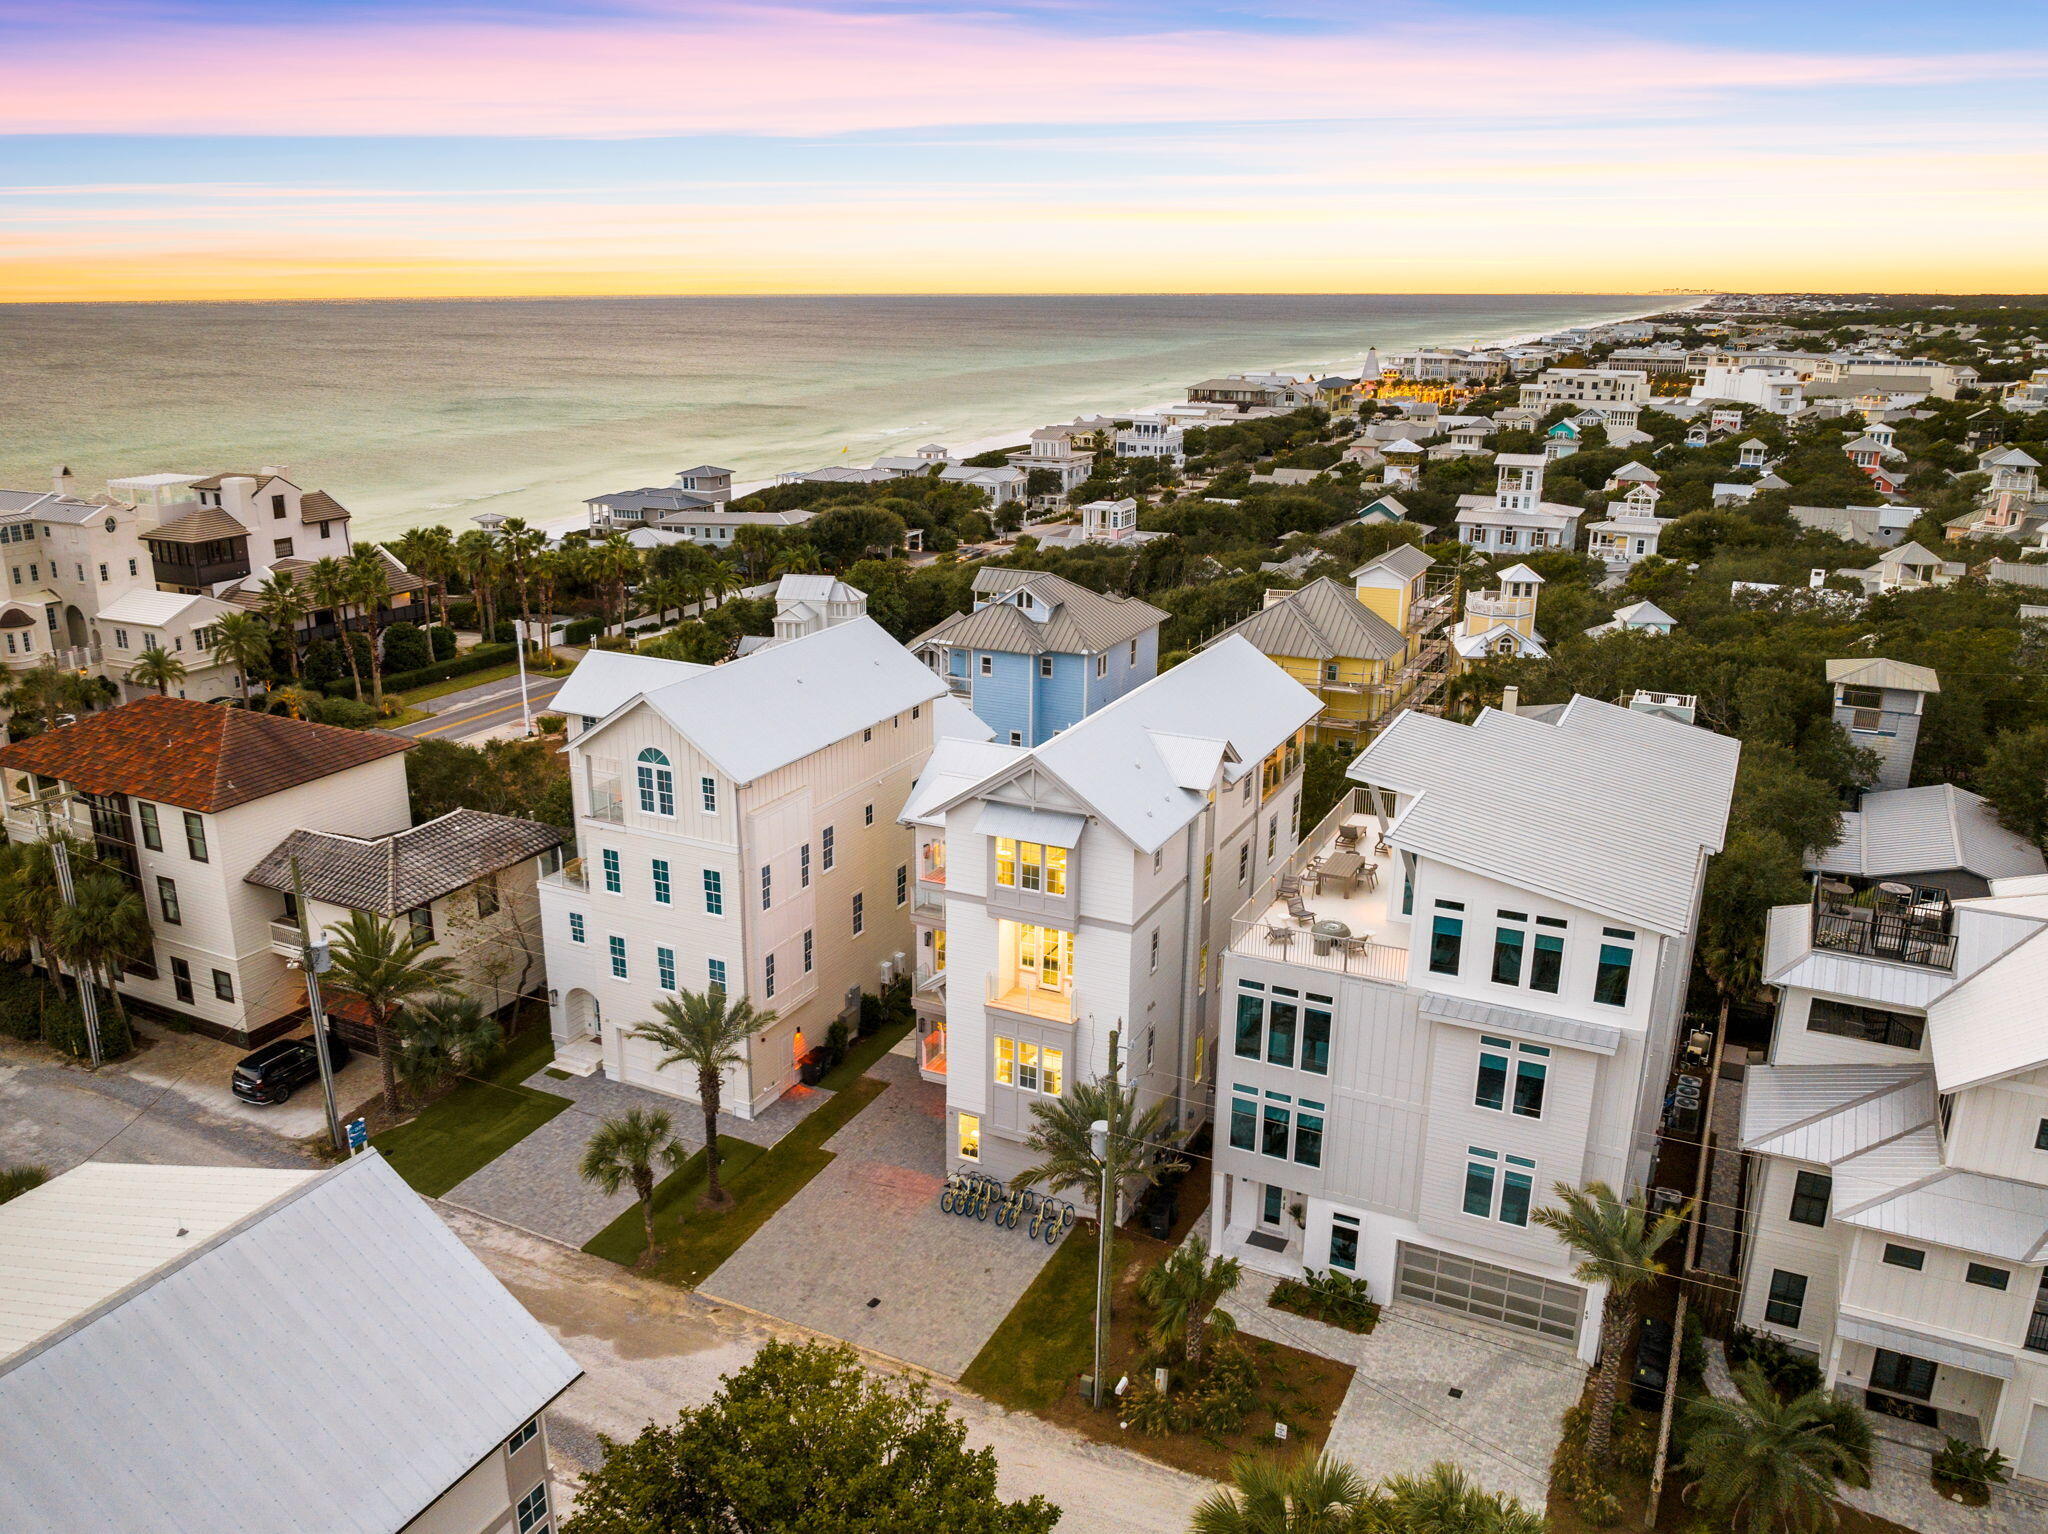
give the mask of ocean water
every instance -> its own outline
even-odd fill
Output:
[[[462,528],[483,509],[549,522],[581,514],[586,496],[669,481],[683,467],[718,462],[748,481],[832,462],[856,463],[933,440],[956,448],[1094,411],[1126,411],[1182,397],[1186,384],[1219,372],[1356,363],[1369,347],[1469,344],[1655,311],[1673,301],[1644,295],[1099,297],[793,297],[29,305],[0,306],[0,488],[40,488],[61,462],[92,487],[115,475],[285,465],[301,485],[327,489],[355,513],[357,536],[382,537],[434,520]]]

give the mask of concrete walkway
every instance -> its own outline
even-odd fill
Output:
[[[694,1151],[703,1147],[702,1114],[696,1103],[612,1081],[600,1075],[559,1079],[542,1070],[523,1083],[532,1089],[570,1099],[572,1105],[448,1192],[445,1201],[580,1249],[635,1202],[629,1187],[609,1196],[577,1175],[584,1145],[603,1119],[637,1107],[669,1113],[677,1139]],[[720,1135],[771,1146],[831,1095],[814,1089],[795,1088],[753,1121],[720,1115]]]
[[[825,1143],[836,1158],[701,1285],[704,1291],[957,1380],[997,1329],[1055,1249],[1026,1233],[940,1212],[936,1201],[944,1180],[944,1087],[922,1081],[913,1060],[888,1053],[867,1074],[890,1083],[880,1096]]]
[[[1372,1481],[1395,1473],[1424,1473],[1438,1460],[1455,1462],[1486,1488],[1510,1494],[1539,1512],[1545,1504],[1550,1460],[1560,1436],[1562,1414],[1579,1398],[1586,1371],[1571,1355],[1424,1307],[1405,1305],[1387,1308],[1373,1333],[1364,1336],[1270,1308],[1265,1302],[1276,1280],[1248,1271],[1239,1290],[1224,1303],[1242,1332],[1350,1363],[1357,1373],[1331,1429],[1327,1448]]]

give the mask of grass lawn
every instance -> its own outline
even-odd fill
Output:
[[[407,707],[391,718],[378,721],[376,728],[388,730],[397,729],[430,717],[429,711],[419,708]]]
[[[895,1025],[884,1025],[866,1039],[856,1041],[849,1049],[845,1058],[820,1080],[819,1085],[826,1090],[838,1092],[850,1087],[908,1033],[913,1025],[914,1019]]]
[[[421,1110],[413,1119],[373,1136],[372,1141],[417,1192],[438,1198],[571,1105],[569,1099],[519,1085],[553,1059],[553,1041],[548,1029],[540,1026],[515,1039],[500,1062],[482,1077],[472,1078]]]
[[[832,1096],[771,1148],[721,1136],[721,1180],[734,1202],[723,1211],[702,1211],[696,1206],[705,1184],[704,1152],[700,1151],[656,1186],[655,1221],[659,1255],[645,1270],[650,1276],[687,1288],[701,1283],[834,1158],[822,1145],[888,1085],[879,1079],[864,1077]],[[637,1202],[583,1247],[586,1252],[628,1266],[639,1264],[646,1246],[643,1218]]]
[[[1096,1235],[1093,1222],[1079,1221],[962,1377],[962,1385],[1005,1406],[1026,1411],[1084,1436],[1122,1447],[1196,1474],[1225,1481],[1235,1456],[1269,1449],[1287,1458],[1321,1445],[1354,1375],[1349,1365],[1254,1338],[1242,1338],[1259,1369],[1263,1398],[1240,1431],[1227,1437],[1203,1434],[1146,1435],[1122,1428],[1114,1406],[1096,1412],[1076,1390],[1077,1376],[1091,1368]],[[1168,1244],[1126,1229],[1115,1234],[1112,1253],[1112,1320],[1107,1345],[1106,1377],[1142,1376],[1143,1329],[1148,1319],[1135,1291],[1140,1278],[1173,1250]],[[1290,1438],[1282,1449],[1271,1435],[1278,1414],[1288,1421]]]

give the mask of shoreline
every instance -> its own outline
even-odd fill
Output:
[[[1528,344],[1541,336],[1577,324],[1627,324],[1656,314],[1684,312],[1704,306],[1722,295],[1701,294],[1627,315],[1596,320],[1573,321],[1534,330],[1519,331],[1501,337],[1474,337],[1474,346],[1505,347]],[[1027,442],[1032,432],[1049,423],[1041,422],[978,437],[947,448],[958,459]],[[1240,372],[1302,373],[1321,368],[1342,369],[1344,358],[1335,363],[1313,361],[1239,368]],[[589,528],[588,513],[530,524],[552,537]],[[1138,406],[1100,406],[1076,412],[1114,417],[1153,413],[1180,401],[1172,400]],[[732,493],[734,500],[776,485],[776,477],[735,482]],[[1440,341],[1412,342],[1414,348],[1452,344]],[[889,456],[886,443],[876,449],[876,456]],[[453,522],[444,524],[460,531]]]

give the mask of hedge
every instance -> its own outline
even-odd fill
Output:
[[[399,691],[450,679],[512,662],[517,658],[516,648],[510,643],[499,645],[481,645],[459,656],[411,671],[386,675],[383,684],[387,691]],[[347,678],[335,683],[327,683],[324,689],[330,697],[354,697],[353,689]]]
[[[563,643],[570,646],[579,646],[587,644],[598,635],[604,626],[602,620],[594,618],[576,620],[566,625],[563,636]]]

